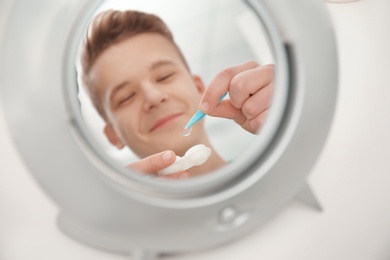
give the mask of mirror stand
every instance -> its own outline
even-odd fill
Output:
[[[306,182],[305,182],[302,188],[298,193],[296,196],[296,199],[302,202],[312,208],[316,210],[321,212],[323,209],[323,208],[316,197],[312,189],[308,183]]]
[[[136,241],[125,241],[118,239],[115,234],[106,233],[103,235],[96,229],[86,223],[81,223],[79,219],[73,217],[65,211],[61,211],[57,218],[57,223],[62,232],[63,232],[74,239],[85,244],[102,250],[125,254],[129,255],[130,259],[135,260],[157,260],[161,256],[161,252],[144,249],[141,248],[133,249],[137,245]],[[322,212],[323,208],[319,202],[307,181],[305,181],[301,188],[293,198],[303,203],[316,211]],[[128,247],[129,249],[127,252],[123,249]]]

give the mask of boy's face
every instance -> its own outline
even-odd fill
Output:
[[[158,152],[169,149],[174,151],[181,157],[185,151],[192,146],[200,143],[205,134],[202,123],[196,123],[190,136],[186,137],[182,136],[180,130],[197,110],[201,96],[204,90],[204,86],[200,78],[190,74],[174,45],[162,36],[154,33],[145,33],[124,40],[108,48],[98,57],[89,74],[90,79],[100,98],[102,107],[106,113],[108,120],[104,131],[110,142],[120,149],[127,146],[140,157],[145,157]]]

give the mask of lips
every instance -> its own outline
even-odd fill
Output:
[[[177,114],[173,114],[162,118],[156,121],[155,123],[152,127],[149,132],[151,132],[155,130],[164,126],[175,119],[181,116],[182,114],[183,113],[179,113]]]

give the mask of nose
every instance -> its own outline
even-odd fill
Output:
[[[143,89],[144,97],[144,109],[147,111],[159,106],[162,103],[166,102],[168,99],[168,95],[160,88],[152,84],[145,84],[142,89]]]

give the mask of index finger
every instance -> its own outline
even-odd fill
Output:
[[[148,174],[153,174],[160,170],[169,166],[173,163],[174,163],[176,159],[176,154],[172,151],[165,151],[163,152],[157,153],[130,164],[127,166],[129,167],[140,172]]]
[[[244,71],[255,68],[259,66],[256,62],[251,61],[239,65],[228,68],[218,73],[214,78],[206,89],[202,97],[200,104],[200,110],[207,114],[213,111],[217,105],[222,95],[228,92],[230,83],[233,77],[238,74]]]

